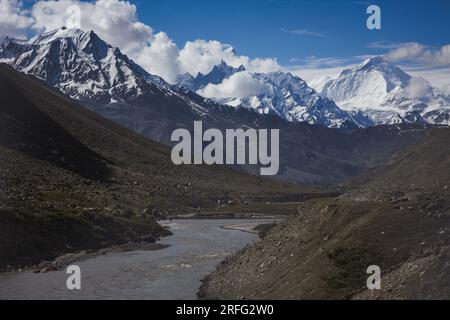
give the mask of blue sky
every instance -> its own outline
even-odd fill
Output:
[[[366,10],[369,3],[356,1],[334,0],[311,1],[305,0],[232,0],[223,1],[191,0],[152,0],[150,1],[134,1],[138,8],[139,19],[158,30],[166,31],[174,41],[180,45],[189,40],[198,39],[214,39],[233,45],[239,53],[254,57],[264,56],[277,58],[282,65],[296,64],[306,57],[346,57],[369,54],[382,54],[385,50],[367,47],[370,43],[378,42],[387,44],[394,43],[416,42],[436,47],[450,43],[450,0],[411,1],[401,0],[378,1],[374,4],[380,5],[382,16],[382,30],[368,30],[366,26],[367,15]],[[282,28],[289,31],[298,30],[306,30],[318,35],[301,35],[283,32]]]
[[[150,72],[173,82],[180,73],[189,72],[195,75],[199,72],[207,72],[222,59],[231,65],[243,64],[252,72],[265,72],[282,69],[300,76],[309,82],[318,79],[339,74],[343,69],[353,67],[369,56],[381,55],[400,66],[413,75],[421,76],[450,93],[450,0],[386,0],[373,3],[351,0],[181,0],[90,0],[65,0],[55,1],[37,0],[20,2],[16,0],[0,0],[9,10],[0,13],[0,36],[25,36],[35,32],[52,30],[65,24],[68,19],[67,7],[74,5],[81,9],[80,28],[97,32],[105,41],[120,48]],[[365,12],[370,4],[377,4],[381,9],[381,30],[370,30],[365,26],[369,15]],[[232,45],[237,53],[231,55],[224,44]],[[188,41],[193,45],[189,48]]]

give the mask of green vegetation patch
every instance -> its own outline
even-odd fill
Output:
[[[379,255],[372,250],[362,247],[354,247],[348,248],[340,247],[328,253],[328,258],[333,261],[336,268],[334,272],[325,278],[328,287],[334,290],[351,293],[364,287],[369,276],[366,272],[368,267],[372,265],[379,265]]]
[[[273,222],[275,223],[260,224],[253,228],[253,230],[257,231],[260,238],[262,239],[266,237],[270,231],[276,227],[277,225],[277,223]]]

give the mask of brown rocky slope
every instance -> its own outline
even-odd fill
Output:
[[[450,192],[449,187],[450,129],[437,129],[414,146],[397,156],[395,160],[386,166],[372,171],[357,180],[363,184],[340,198],[311,200],[298,208],[298,212],[270,232],[259,242],[247,248],[224,263],[212,274],[206,278],[199,294],[200,298],[237,299],[450,299]],[[369,265],[379,265],[382,273],[382,290],[367,290],[366,281],[369,276],[366,271]]]
[[[166,233],[156,222],[155,217],[172,212],[176,213],[191,212],[199,207],[212,207],[219,200],[239,202],[250,201],[262,201],[269,198],[296,196],[309,189],[270,181],[220,167],[190,166],[173,166],[168,148],[136,134],[79,106],[41,83],[17,72],[5,65],[0,66],[0,269],[10,265],[29,265],[67,252],[108,246],[130,241],[149,241]]]

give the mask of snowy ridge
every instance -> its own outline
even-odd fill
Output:
[[[221,63],[213,67],[213,69],[207,74],[198,73],[195,79],[191,74],[187,73],[178,76],[177,84],[192,91],[196,92],[204,88],[209,84],[219,84],[233,75],[237,73],[245,71],[245,67],[241,65],[237,68],[227,65],[222,59]]]
[[[48,83],[74,99],[80,100],[93,101],[99,104],[118,103],[124,103],[137,98],[148,92],[158,91],[168,96],[178,94],[172,90],[171,86],[159,77],[150,74],[136,64],[119,50],[107,44],[92,31],[86,32],[79,29],[69,29],[63,28],[38,35],[26,41],[13,39],[9,39],[0,46],[0,62],[4,62],[9,64],[19,71],[32,75]]]
[[[326,98],[321,97],[300,78],[289,73],[277,72],[264,74],[254,74],[255,78],[268,85],[270,89],[268,93],[248,98],[241,100],[240,106],[254,109],[263,114],[275,114],[286,120],[293,122],[307,122],[311,124],[321,124],[330,127],[336,127],[338,128],[346,126],[353,122],[361,126],[371,125],[362,118],[354,118],[348,113],[342,110],[332,101]]]
[[[348,112],[361,112],[369,116],[375,124],[390,124],[404,122],[424,122],[442,125],[450,125],[450,97],[439,89],[433,88],[425,79],[412,77],[399,68],[379,57],[366,60],[354,69],[344,70],[338,78],[325,84],[321,92],[322,96],[333,99],[340,108]]]
[[[262,73],[249,73],[242,65],[238,68],[233,68],[222,61],[222,63],[214,67],[212,71],[206,75],[200,74],[196,77],[187,74],[179,77],[178,84],[195,91],[199,94],[203,94],[202,89],[210,85],[217,85],[234,75],[245,72],[247,76],[249,75],[256,83],[261,84],[264,88],[263,93],[256,95],[245,97],[217,97],[213,98],[216,102],[226,104],[235,107],[243,107],[255,110],[261,114],[271,114],[276,115],[290,122],[307,122],[311,124],[321,124],[325,126],[338,128],[343,127],[354,127],[355,125],[364,127],[372,125],[372,122],[359,113],[346,112],[340,109],[334,102],[329,99],[321,97],[315,90],[308,86],[304,80],[289,73],[282,72]]]
[[[151,105],[161,114],[169,112],[169,104],[175,111],[168,117],[175,118],[185,112],[184,106],[188,106],[196,115],[214,117],[218,116],[208,106],[212,105],[208,97],[221,104],[250,109],[262,114],[272,114],[291,122],[305,122],[335,128],[367,127],[376,124],[389,124],[407,122],[417,122],[450,125],[450,97],[420,78],[414,78],[381,58],[368,59],[356,68],[344,71],[337,79],[326,82],[319,94],[302,79],[287,72],[251,73],[242,66],[236,67],[229,66],[223,61],[206,74],[199,73],[196,77],[189,74],[179,75],[176,87],[157,76],[151,75],[116,48],[107,44],[92,31],[88,32],[77,29],[63,28],[40,34],[28,40],[4,38],[0,43],[0,61],[9,64],[17,70],[37,77],[72,98],[83,102],[88,106],[102,106],[97,111],[104,115],[125,121],[127,109],[134,111],[132,124],[126,123],[128,127],[149,127],[145,122],[150,118],[150,111],[146,109]],[[222,97],[204,95],[213,86],[216,91],[223,83],[235,77],[254,83],[255,87],[251,94],[247,92],[238,96],[221,91]],[[141,104],[142,109],[130,109],[131,105]],[[194,91],[206,99],[192,96]],[[111,105],[115,108],[102,108]]]

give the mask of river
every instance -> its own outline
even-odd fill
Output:
[[[135,251],[110,253],[75,263],[81,270],[81,290],[68,290],[66,286],[67,275],[65,270],[36,274],[31,271],[13,272],[0,274],[0,299],[35,299],[44,300],[115,299],[159,300],[172,299],[179,300],[194,299],[201,284],[201,279],[214,270],[215,266],[228,256],[256,240],[257,235],[241,231],[225,229],[220,227],[227,225],[238,225],[250,223],[263,223],[268,221],[260,220],[228,220],[207,219],[203,220],[177,220],[161,223],[171,228],[173,236],[163,238],[158,243],[169,246],[163,249],[152,251]]]

